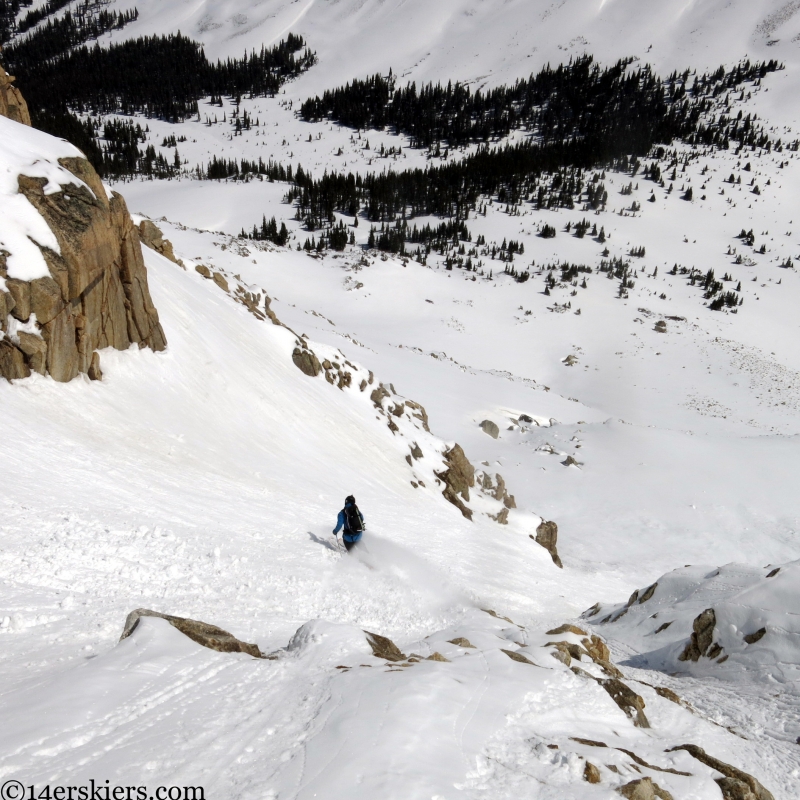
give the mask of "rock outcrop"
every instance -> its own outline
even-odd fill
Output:
[[[724,800],[774,800],[773,795],[756,779],[751,775],[739,769],[708,755],[704,749],[696,745],[685,744],[670,749],[668,752],[684,750],[697,760],[720,773],[725,777],[716,780],[722,792]]]
[[[257,645],[241,641],[228,632],[216,626],[200,621],[168,615],[146,609],[137,609],[128,614],[120,641],[124,640],[133,633],[142,617],[156,617],[165,620],[182,633],[200,645],[216,651],[225,653],[242,652],[257,658],[265,658]]]
[[[15,78],[9,75],[0,66],[0,115],[25,125],[31,126],[31,120],[28,109],[27,104],[19,90],[13,85]]]
[[[309,349],[296,347],[292,354],[293,363],[306,375],[310,377],[316,377],[322,371],[322,367],[316,355]]]
[[[495,439],[499,438],[499,428],[497,424],[490,420],[486,419],[480,423],[480,427],[483,432]]]
[[[82,372],[96,378],[101,375],[98,351],[109,346],[123,351],[133,344],[158,351],[166,348],[166,339],[150,296],[138,233],[129,215],[124,199],[117,193],[108,194],[95,170],[83,157],[58,158],[58,164],[76,179],[52,190],[46,178],[19,174],[18,190],[40,214],[54,236],[59,251],[38,245],[50,274],[31,280],[21,280],[9,273],[7,254],[0,252],[0,327],[3,345],[0,355],[0,375],[10,380],[27,377],[33,372],[50,375],[57,381],[68,382]],[[25,123],[27,110],[4,72],[0,81],[0,113]]]
[[[679,660],[697,662],[702,655],[713,659],[721,654],[722,648],[717,644],[713,643],[714,630],[716,625],[716,615],[713,607],[703,611],[693,622],[693,630],[689,642],[684,650],[679,656]]]
[[[151,220],[143,220],[138,227],[139,236],[142,244],[157,252],[169,260],[181,266],[184,266],[183,262],[174,255],[173,247],[171,242],[163,237],[163,232]]]
[[[672,794],[658,786],[651,778],[647,777],[629,782],[617,789],[618,793],[629,800],[673,800]]]
[[[375,657],[394,662],[406,661],[406,657],[391,639],[369,631],[364,631],[366,637]]]
[[[650,728],[649,721],[644,713],[645,701],[627,685],[617,678],[599,679],[599,684],[605,689],[615,702],[627,715],[633,722],[636,727],[645,728]]]
[[[462,501],[470,501],[469,489],[475,485],[475,469],[469,461],[460,445],[456,444],[442,455],[448,469],[436,473],[437,477],[446,485],[443,494],[445,498],[459,509],[464,517],[471,520],[473,512]]]
[[[547,550],[550,554],[553,561],[559,568],[564,568],[557,550],[558,525],[555,522],[543,520],[537,528],[535,541]]]

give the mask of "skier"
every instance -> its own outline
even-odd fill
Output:
[[[346,550],[349,551],[359,542],[365,529],[364,518],[357,506],[354,496],[350,495],[345,500],[345,506],[338,514],[337,526],[333,531],[334,536],[338,536],[338,532],[343,529],[342,536]]]

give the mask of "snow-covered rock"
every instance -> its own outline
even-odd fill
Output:
[[[622,644],[630,654],[626,662],[633,666],[676,674],[711,676],[738,682],[771,682],[789,686],[800,677],[800,626],[797,611],[800,606],[800,561],[760,568],[731,563],[722,567],[690,566],[677,569],[661,577],[653,584],[636,591],[626,603],[596,605],[584,615],[599,631]]]
[[[98,351],[108,346],[123,351],[133,344],[159,351],[166,347],[166,339],[150,296],[138,235],[121,194],[108,191],[82,153],[70,144],[13,120],[21,117],[19,106],[0,103],[8,116],[0,115],[0,363],[0,375],[9,380],[28,377],[32,371],[51,375],[56,381],[69,381],[81,373],[100,378]]]

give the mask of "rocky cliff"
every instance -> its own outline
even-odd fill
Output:
[[[29,126],[32,124],[28,110],[27,104],[19,90],[12,86],[15,78],[8,75],[0,66],[0,115]]]
[[[108,192],[93,168],[74,147],[43,133],[23,130],[21,124],[30,124],[24,101],[4,73],[0,77],[0,113],[14,122],[0,119],[0,161],[8,178],[0,189],[4,213],[0,217],[0,375],[9,380],[28,377],[32,371],[50,375],[57,381],[70,381],[82,372],[97,380],[101,377],[98,351],[109,346],[123,351],[133,344],[159,351],[166,347],[166,340],[149,292],[138,232],[119,193]]]

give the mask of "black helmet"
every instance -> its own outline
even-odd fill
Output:
[[[355,505],[356,502],[354,496],[350,495],[346,497],[345,501],[345,505],[351,504]]]

